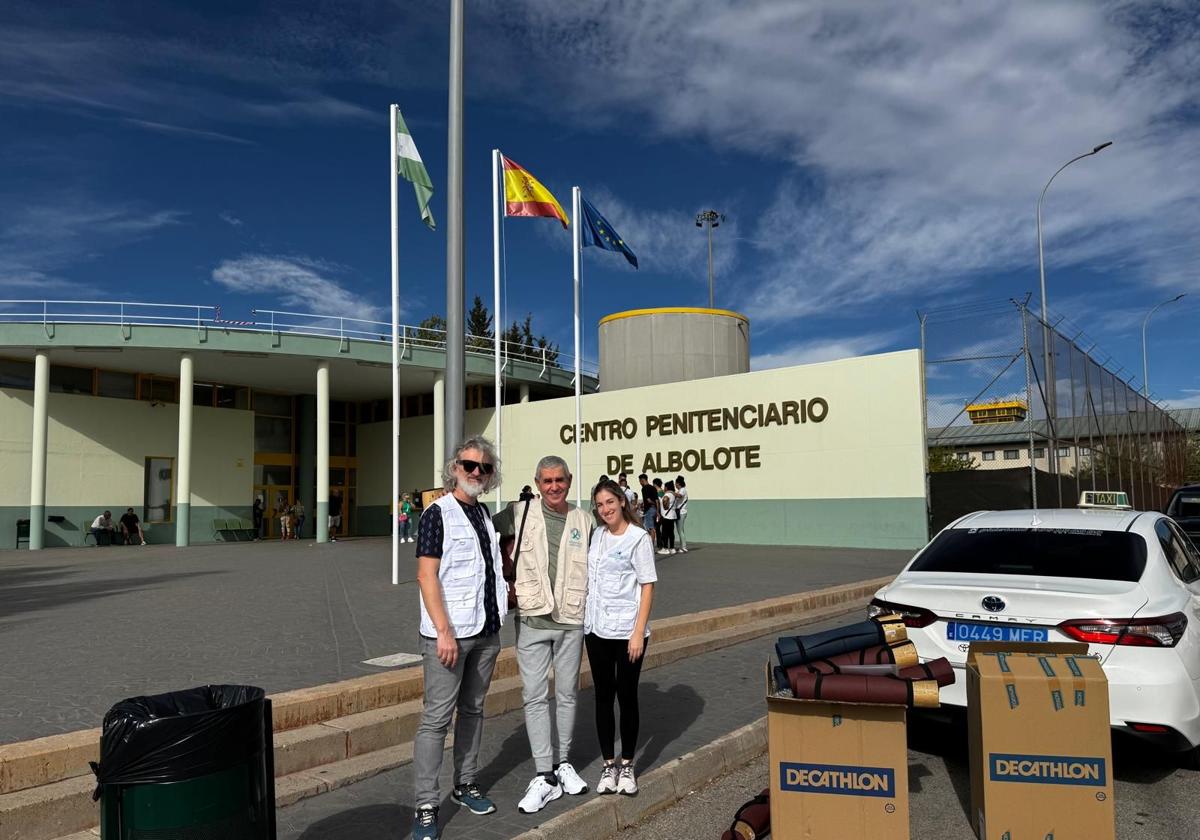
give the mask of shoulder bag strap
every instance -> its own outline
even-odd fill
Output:
[[[526,499],[518,532],[516,544],[514,548],[513,558],[514,568],[520,553],[524,527],[529,510],[530,500]]]

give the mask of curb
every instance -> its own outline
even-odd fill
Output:
[[[726,735],[707,745],[671,761],[639,778],[639,794],[634,797],[612,796],[598,797],[516,837],[511,840],[578,840],[583,837],[593,840],[604,840],[675,804],[691,793],[714,779],[745,766],[767,750],[767,719],[765,715],[756,721]]]

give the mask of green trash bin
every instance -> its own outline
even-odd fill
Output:
[[[262,689],[248,686],[214,685],[160,695],[127,699],[115,705],[105,716],[101,740],[101,761],[92,766],[99,782],[95,795],[101,806],[101,837],[105,840],[276,840],[271,706]]]

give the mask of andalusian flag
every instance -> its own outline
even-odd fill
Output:
[[[430,229],[436,229],[436,223],[428,206],[433,192],[432,184],[417,148],[398,108],[396,112],[397,128],[397,173],[413,184],[422,219]]]
[[[559,219],[565,229],[569,227],[569,219],[556,199],[532,174],[515,162],[501,154],[505,188],[505,216],[544,217],[551,217]]]

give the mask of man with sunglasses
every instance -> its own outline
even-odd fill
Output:
[[[523,813],[535,813],[565,793],[572,795],[585,793],[588,788],[569,761],[574,725],[583,636],[583,623],[587,586],[587,555],[592,521],[589,515],[567,501],[573,479],[566,461],[552,454],[539,460],[534,479],[541,498],[512,505],[496,517],[497,528],[503,536],[518,538],[515,546],[517,603],[520,614],[517,637],[517,661],[522,678],[525,721],[536,772],[517,808]],[[555,676],[555,719],[558,742],[555,746],[549,708],[549,675],[552,663]]]
[[[499,460],[490,440],[475,436],[461,443],[442,471],[445,494],[426,509],[419,522],[417,556],[421,617],[420,630],[424,680],[424,712],[414,738],[413,762],[416,794],[413,827],[413,840],[438,840],[438,809],[440,802],[439,778],[445,742],[452,716],[457,709],[454,743],[454,801],[478,815],[490,814],[497,809],[476,784],[484,705],[500,646],[499,632],[507,607],[507,592],[497,535],[486,507],[478,498],[499,482]]]

